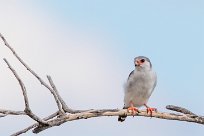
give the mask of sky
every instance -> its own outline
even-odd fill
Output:
[[[47,82],[46,75],[51,75],[61,95],[70,107],[74,109],[84,109],[123,108],[123,86],[129,74],[134,68],[133,58],[140,55],[149,57],[157,74],[158,80],[157,85],[148,103],[151,107],[155,107],[162,112],[167,112],[165,106],[170,104],[184,107],[200,115],[204,115],[204,103],[203,99],[204,93],[203,79],[204,75],[204,52],[204,2],[201,0],[153,0],[147,0],[139,1],[129,0],[125,1],[119,0],[63,0],[59,1],[55,0],[29,0],[31,1],[21,0],[17,1],[11,0],[1,0],[0,9],[0,31],[5,37],[9,43],[26,63]],[[93,135],[97,134],[98,136],[111,135],[148,135],[167,136],[178,135],[193,136],[191,135],[201,136],[203,131],[203,126],[191,123],[140,117],[128,117],[124,123],[117,122],[117,117],[102,117],[68,122],[58,127],[54,127],[38,134],[40,136],[71,135],[69,136]],[[56,104],[52,96],[16,59],[0,39],[0,94],[0,109],[24,110],[24,103],[21,91],[17,81],[7,67],[2,58],[6,58],[15,69],[24,82],[27,89],[32,111],[41,117],[45,117],[57,110]],[[8,116],[4,118],[0,118],[0,135],[9,135],[30,125],[34,122],[27,117],[21,116]],[[30,130],[25,136],[30,136],[34,135]]]

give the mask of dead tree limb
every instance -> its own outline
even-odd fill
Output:
[[[42,124],[46,124],[48,123],[42,120],[30,110],[32,109],[30,108],[28,99],[27,94],[26,88],[24,84],[16,72],[11,66],[8,61],[4,58],[4,60],[8,66],[9,68],[12,72],[18,81],[20,86],[21,86],[21,88],[23,95],[25,104],[25,108],[24,111],[29,117],[38,122]]]
[[[109,109],[104,109],[106,110],[101,109],[100,110],[96,110],[79,113],[74,114],[70,114],[53,120],[50,120],[49,123],[52,126],[40,126],[36,127],[33,131],[33,133],[38,133],[46,129],[54,126],[58,126],[64,123],[64,122],[76,120],[82,119],[86,119],[95,117],[108,116],[114,116],[118,117],[119,115],[123,115],[125,114],[129,116],[132,116],[132,114],[127,112],[127,110]],[[134,116],[152,117],[157,118],[170,120],[174,120],[183,121],[192,122],[200,124],[204,124],[204,118],[198,117],[193,117],[189,115],[182,114],[178,114],[159,112],[154,112],[152,115],[152,116],[149,114],[147,114],[146,110],[142,110],[144,111],[140,111],[140,113],[138,113]]]
[[[66,102],[64,102],[61,97],[58,97],[61,95],[59,95],[56,87],[53,81],[52,80],[51,76],[47,76],[49,82],[51,86],[54,91],[51,91],[51,92],[53,95],[55,99],[58,106],[58,108],[61,114],[65,114],[64,110],[62,109],[62,105],[64,104],[65,106],[66,107],[67,107],[65,103]],[[60,98],[62,102],[63,101],[64,103],[61,103],[60,104],[60,100],[59,100]]]
[[[14,111],[10,110],[0,109],[0,117],[4,117],[8,115],[25,115],[27,114],[23,111]]]
[[[17,59],[30,73],[39,80],[40,83],[45,87],[53,94],[56,94],[54,93],[53,93],[54,91],[40,76],[33,70],[21,59],[13,48],[9,45],[7,41],[1,33],[0,32],[0,36],[3,41],[5,46],[10,50]],[[74,113],[77,112],[73,110],[66,105],[65,101],[63,101],[63,100],[60,96],[60,101],[63,107],[66,112]]]
[[[20,78],[20,77],[14,69],[5,58],[4,60],[5,62],[14,75],[18,82],[21,88],[24,99],[25,107],[24,111],[14,111],[10,110],[0,109],[0,117],[4,117],[8,115],[26,115],[33,119],[36,123],[35,123],[28,127],[13,134],[11,135],[13,136],[17,136],[26,132],[32,129],[33,133],[38,133],[47,129],[55,126],[59,126],[66,122],[82,119],[86,119],[95,117],[112,116],[116,116],[123,115],[132,116],[132,113],[129,113],[127,110],[123,109],[101,109],[95,110],[97,109],[83,110],[74,110],[68,107],[67,105],[60,95],[51,77],[52,76],[47,76],[47,78],[49,82],[49,84],[48,84],[35,72],[19,57],[15,51],[8,43],[1,33],[0,32],[0,36],[3,41],[5,45],[13,54],[17,59],[33,76],[37,78],[42,85],[48,89],[53,96],[57,105],[58,109],[56,112],[42,119],[40,118],[32,112],[30,107],[29,105],[29,101],[26,88],[23,82]],[[191,122],[204,125],[204,117],[197,115],[190,111],[184,108],[176,106],[170,105],[169,104],[166,108],[173,111],[179,112],[179,113],[155,112],[151,115],[146,112],[146,110],[143,110],[133,116],[137,116],[150,117],[169,120],[173,120]]]
[[[11,135],[12,136],[17,136],[27,132],[28,131],[38,126],[39,124],[40,123],[36,123],[26,128]],[[49,116],[45,118],[42,119],[46,121],[55,117],[58,115],[58,112],[56,112],[54,113]]]

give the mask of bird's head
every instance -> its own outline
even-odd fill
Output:
[[[144,56],[139,56],[134,59],[135,68],[140,71],[143,70],[151,70],[152,66],[152,65],[149,58],[148,58]]]

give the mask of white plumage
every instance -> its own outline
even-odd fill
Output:
[[[138,108],[144,105],[148,108],[150,108],[146,105],[156,85],[157,79],[156,73],[152,70],[152,65],[150,61],[147,57],[141,56],[134,58],[135,67],[135,71],[134,69],[130,74],[126,83],[125,82],[124,91],[124,108],[126,109],[129,107],[134,107]],[[125,115],[123,116],[119,116],[118,120],[120,121],[124,121],[126,117]]]

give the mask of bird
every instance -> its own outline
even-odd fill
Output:
[[[157,83],[157,75],[155,71],[153,70],[151,61],[150,60],[150,59],[144,56],[139,56],[134,58],[135,69],[130,73],[128,78],[125,84],[124,85],[124,105],[123,109],[127,109],[127,111],[132,113],[133,117],[136,113],[137,112],[139,112],[138,108],[142,106],[144,106],[146,107],[147,115],[149,112],[152,117],[152,111],[157,111],[157,109],[155,108],[149,108],[151,107],[147,106],[147,103],[151,95],[154,90]],[[118,117],[118,121],[123,122],[127,116],[128,115],[121,115]]]

